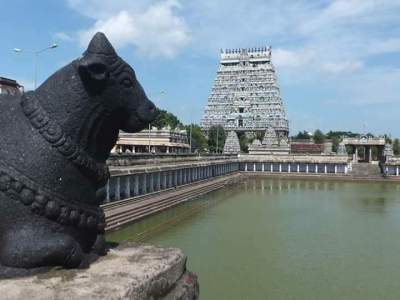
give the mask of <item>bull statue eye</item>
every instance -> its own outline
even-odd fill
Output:
[[[133,86],[132,81],[128,78],[124,78],[121,83],[124,87],[129,88]]]

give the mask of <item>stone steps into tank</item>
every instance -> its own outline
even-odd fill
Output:
[[[375,164],[365,163],[355,163],[352,165],[352,169],[349,174],[354,177],[377,177],[381,178],[382,174],[380,166]]]
[[[166,191],[151,195],[150,197],[136,197],[107,204],[102,206],[104,210],[106,218],[106,231],[115,230],[127,224],[136,222],[144,218],[180,204],[230,184],[240,181],[247,176],[235,173],[209,180],[183,186],[176,189]]]

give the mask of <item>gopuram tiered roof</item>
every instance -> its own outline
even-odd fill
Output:
[[[210,127],[214,125],[222,125],[226,130],[230,131],[251,133],[260,132],[265,132],[266,128],[274,128],[278,137],[287,137],[289,129],[283,102],[281,98],[274,67],[271,60],[271,47],[265,48],[239,49],[235,49],[221,50],[221,57],[219,66],[215,80],[206,106],[204,115],[201,122],[201,126],[204,132],[207,132]]]

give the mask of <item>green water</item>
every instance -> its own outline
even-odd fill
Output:
[[[109,241],[138,240],[159,245],[182,248],[188,256],[188,269],[198,274],[200,283],[200,299],[400,299],[400,185],[393,183],[367,183],[266,179],[250,179],[241,184],[211,193],[201,198],[119,231],[108,235]]]

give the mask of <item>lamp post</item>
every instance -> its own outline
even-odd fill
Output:
[[[58,47],[58,44],[54,43],[53,44],[45,48],[35,51],[29,50],[25,50],[18,48],[14,48],[13,51],[17,53],[25,52],[32,53],[33,53],[34,57],[34,89],[38,88],[37,87],[37,80],[38,56],[41,53],[47,50],[54,49]]]
[[[219,153],[218,149],[219,145],[219,139],[218,141],[219,137],[219,125],[217,125],[217,130],[216,145],[216,153]]]
[[[149,123],[148,132],[148,151],[150,155],[151,152],[151,123]]]

